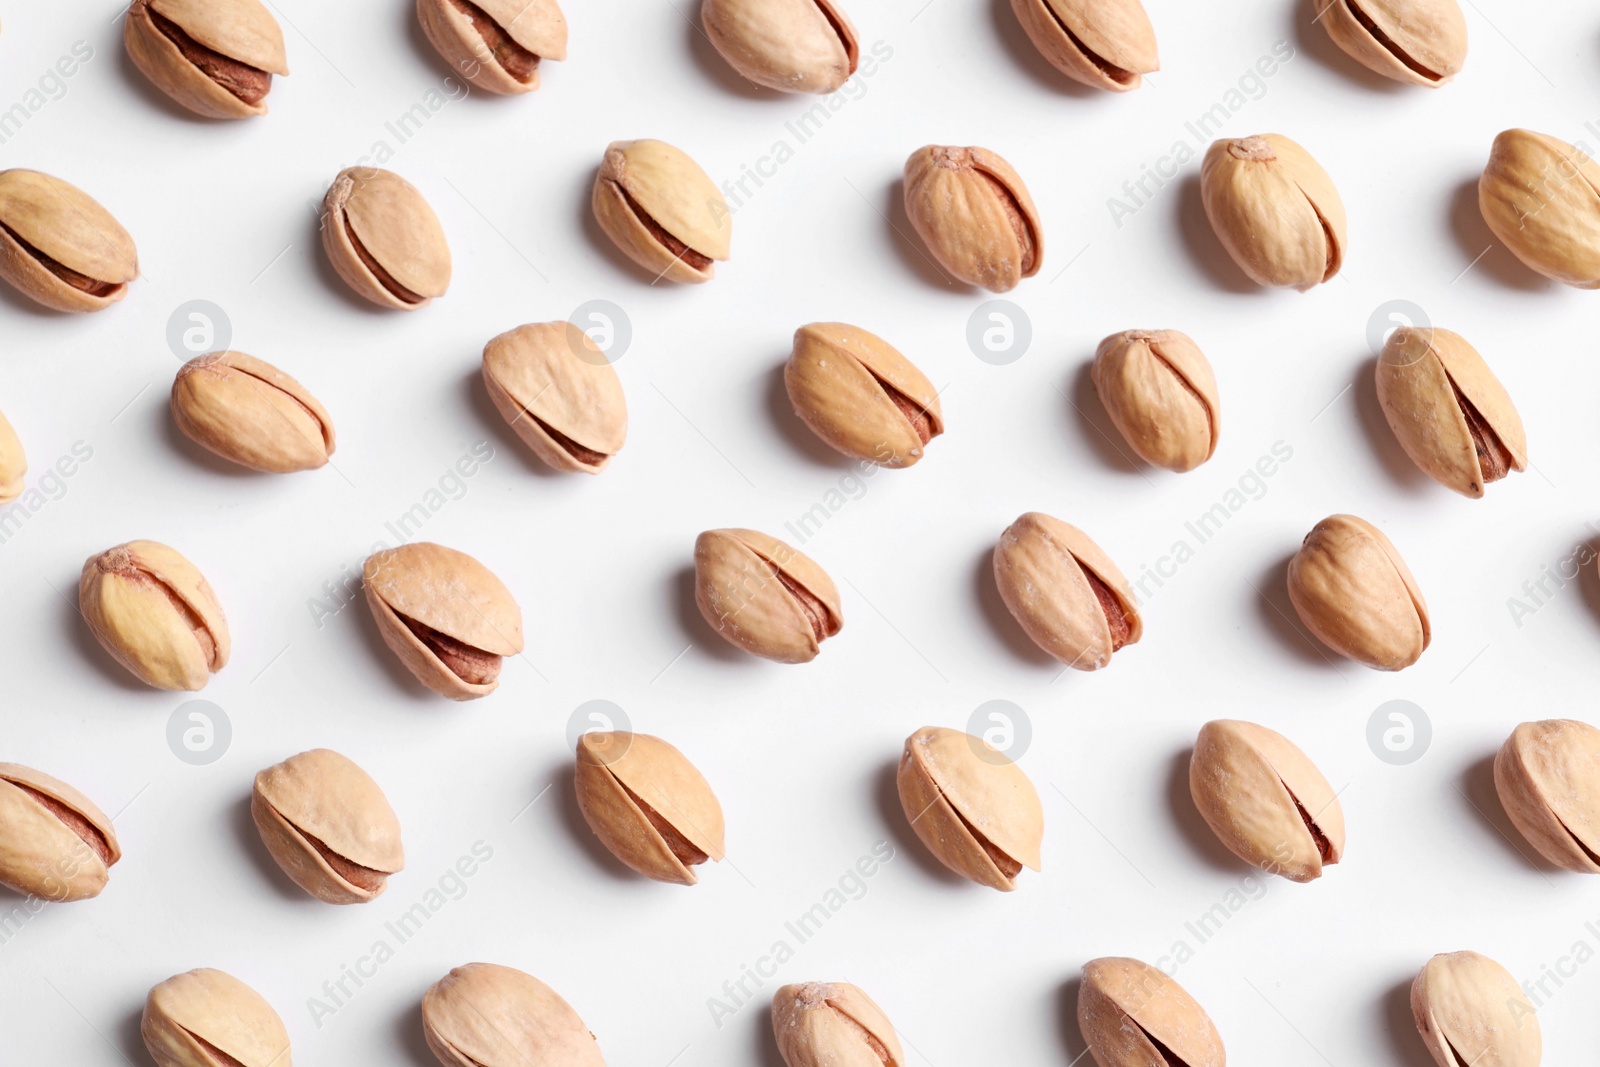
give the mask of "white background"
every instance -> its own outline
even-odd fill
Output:
[[[386,127],[449,77],[404,2],[277,0],[293,75],[274,82],[269,117],[231,124],[191,120],[152,89],[126,61],[114,3],[0,4],[0,107],[18,102],[81,40],[94,56],[0,148],[0,165],[38,168],[76,183],[107,206],[137,239],[144,276],[121,305],[89,317],[49,315],[0,292],[0,401],[39,476],[82,441],[94,454],[0,549],[3,755],[72,781],[116,817],[125,856],[100,899],[46,909],[0,946],[0,1033],[6,1062],[147,1063],[136,1029],[146,989],[176,971],[217,965],[259,989],[283,1014],[301,1062],[431,1064],[420,1034],[420,994],[454,964],[491,959],[536,973],[575,1005],[613,1065],[776,1064],[766,1005],[781,981],[853,980],[886,1007],[915,1063],[1067,1063],[1084,1049],[1071,1014],[1079,967],[1099,954],[1160,959],[1181,939],[1196,951],[1176,976],[1212,1014],[1236,1062],[1428,1063],[1405,1004],[1408,981],[1432,953],[1472,947],[1534,982],[1548,966],[1576,974],[1540,999],[1548,1063],[1574,1063],[1600,1045],[1600,962],[1563,962],[1578,942],[1600,949],[1594,881],[1535,864],[1494,800],[1489,760],[1519,720],[1592,716],[1600,601],[1593,565],[1518,621],[1507,602],[1596,536],[1595,296],[1541,281],[1494,241],[1476,212],[1475,182],[1496,131],[1517,125],[1600,146],[1600,18],[1582,4],[1466,0],[1472,50],[1463,75],[1439,92],[1383,84],[1338,53],[1299,2],[1150,0],[1164,70],[1122,97],[1075,89],[1037,58],[1002,0],[852,4],[864,51],[880,40],[893,56],[737,210],[733,257],[705,287],[652,286],[608,246],[586,213],[593,172],[609,140],[650,136],[680,144],[721,183],[758,162],[814,102],[746,88],[700,37],[689,1],[569,4],[570,54],[530,97],[453,99],[403,146]],[[878,473],[803,546],[841,585],[846,626],[811,666],[770,665],[724,647],[697,618],[688,579],[694,535],[718,525],[783,530],[851,475],[790,414],[779,374],[794,327],[820,318],[851,321],[890,339],[942,388],[948,431],[913,470]],[[1308,147],[1343,191],[1351,225],[1344,273],[1308,294],[1253,290],[1224,258],[1198,206],[1198,158],[1118,228],[1106,201],[1172,148],[1279,41],[1295,52],[1224,127],[1226,136],[1281,131]],[[474,554],[504,579],[523,606],[528,647],[492,698],[459,706],[420,690],[387,654],[360,600],[317,625],[311,606],[475,445],[495,454],[420,533]],[[1028,646],[992,592],[990,546],[1021,511],[1044,510],[1085,528],[1135,580],[1280,441],[1293,457],[1145,603],[1145,638],[1101,673],[1065,675]],[[232,719],[232,747],[211,766],[187,766],[167,748],[167,719],[188,696],[143,689],[102,654],[73,607],[83,559],[141,536],[174,544],[210,577],[233,627],[234,659],[203,693]],[[1046,806],[1044,869],[1004,896],[945,876],[908,832],[891,781],[903,737],[924,723],[958,726],[991,698],[1024,707],[1034,738],[1022,760]],[[1410,300],[1478,346],[1520,407],[1535,467],[1470,502],[1424,479],[1399,452],[1375,404],[1367,320],[1393,298]],[[987,295],[943,283],[913,244],[896,198],[904,157],[928,143],[982,145],[1004,154],[1028,182],[1046,228],[1044,270],[1009,296],[1032,318],[1033,346],[1008,367],[980,362],[964,341],[968,317]],[[689,890],[637,879],[599,850],[574,808],[565,724],[578,704],[599,697],[682,749],[714,784],[728,817],[728,858]],[[617,365],[631,406],[628,447],[599,478],[547,475],[497,419],[478,381],[482,343],[518,323],[561,319],[592,298],[625,308],[634,340]],[[1259,881],[1212,840],[1187,799],[1186,753],[1201,722],[1246,717],[1286,732],[1344,792],[1348,857],[1317,884]],[[171,427],[168,316],[192,298],[225,308],[237,347],[293,373],[331,409],[340,435],[333,467],[286,477],[240,474],[204,456]],[[315,745],[346,752],[383,784],[404,825],[408,867],[373,905],[335,909],[301,894],[270,864],[246,812],[254,772]],[[1432,609],[1434,645],[1404,674],[1383,675],[1323,654],[1289,622],[1283,568],[1307,529],[1338,510],[1375,521],[1410,562]],[[456,260],[451,293],[416,315],[377,311],[348,294],[322,258],[313,209],[334,174],[382,142],[440,214]],[[1225,416],[1218,454],[1185,476],[1134,468],[1119,456],[1085,373],[1099,338],[1132,327],[1185,329],[1215,363]],[[880,840],[896,855],[744,1008],[717,1027],[707,1006]],[[314,1023],[309,1004],[480,840],[494,857],[337,1012]],[[1381,763],[1365,739],[1375,707],[1410,699],[1432,719],[1433,746],[1410,767]],[[1235,890],[1247,900],[1203,946],[1185,927]]]

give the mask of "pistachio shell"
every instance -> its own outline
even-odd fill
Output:
[[[1103,90],[1121,92],[1137,88],[1142,82],[1142,75],[1160,69],[1155,34],[1140,0],[1012,0],[1012,7],[1027,35],[1050,64],[1080,83]]]
[[[708,624],[730,643],[752,654],[787,663],[808,662],[818,654],[820,642],[839,633],[843,623],[838,590],[829,576],[813,560],[783,542],[759,532],[745,529],[721,529],[701,533],[695,544],[696,603]]]
[[[1036,208],[1021,177],[1004,159],[987,149],[931,146],[914,151],[905,164],[904,194],[907,217],[935,259],[958,280],[997,292],[1007,292],[1039,271],[1043,254],[1042,229]]]
[[[11,424],[0,412],[0,504],[8,503],[20,496],[24,488],[24,477],[28,469],[24,449]]]
[[[1099,1067],[1225,1067],[1226,1058],[1222,1040],[1209,1016],[1185,989],[1160,970],[1136,959],[1108,957],[1092,960],[1084,966],[1077,1007],[1079,1028]]]
[[[1470,950],[1432,956],[1411,987],[1411,1003],[1414,1020],[1426,1046],[1439,1067],[1539,1067],[1542,1040],[1535,1009],[1509,972],[1495,961]]]
[[[1237,139],[1222,139],[1212,143],[1201,166],[1201,193],[1205,211],[1221,243],[1245,274],[1260,285],[1290,287],[1303,291],[1332,278],[1340,270],[1347,241],[1345,212],[1341,198],[1325,170],[1297,143],[1276,133]]]
[[[80,577],[79,609],[91,630],[109,654],[148,685],[163,689],[196,691],[203,688],[212,674],[227,664],[231,647],[227,622],[213,589],[194,565],[170,547],[153,541],[137,540],[88,558]]]
[[[580,809],[591,829],[616,857],[639,874],[661,881],[693,886],[698,880],[692,868],[708,859],[720,862],[724,854],[724,822],[721,807],[705,778],[675,747],[653,736],[620,732],[589,732],[578,741],[575,784]]]
[[[1390,540],[1373,525],[1352,515],[1333,515],[1316,524],[1288,566],[1288,594],[1301,620],[1321,641],[1336,652],[1376,669],[1396,671],[1415,663],[1432,639],[1427,606],[1412,575]]]
[[[532,976],[512,968],[486,963],[474,963],[455,968],[427,990],[422,1003],[424,1032],[428,1047],[445,1067],[527,1067],[531,1064],[555,1067],[605,1067],[597,1042],[572,1007],[547,985]]]
[[[1220,403],[1214,373],[1205,356],[1188,336],[1175,330],[1132,330],[1109,336],[1099,344],[1092,367],[1092,381],[1114,424],[1137,454],[1153,465],[1180,472],[1194,469],[1214,454],[1220,432]]]
[[[280,1017],[260,994],[229,974],[206,967],[174,976],[150,989],[141,1022],[141,1037],[158,1067],[234,1067],[292,1067],[289,1038]]]
[[[0,885],[45,901],[68,902],[96,897],[108,882],[109,870],[122,856],[111,821],[97,806],[73,787],[46,774],[18,764],[0,762]]]
[[[451,254],[439,219],[418,189],[396,173],[372,167],[351,167],[340,172],[325,195],[321,232],[324,249],[338,274],[360,295],[378,305],[399,310],[414,310],[447,293],[451,277]]]
[[[542,59],[565,60],[567,53],[568,26],[556,0],[417,0],[417,16],[425,34],[451,68],[479,89],[502,95],[526,93],[540,87],[539,71]]]
[[[867,331],[844,323],[822,322],[804,325],[795,332],[791,357],[784,369],[785,386],[796,414],[825,442],[846,455],[894,468],[909,466],[921,459],[925,443],[944,432],[942,410],[936,389],[921,371],[888,343]]]
[[[841,87],[856,70],[859,56],[857,34],[842,10],[830,0],[704,0],[700,17],[707,37],[722,57],[743,77],[756,84],[783,92],[829,93]]]
[[[705,282],[714,276],[713,261],[729,259],[732,215],[719,189],[706,173],[683,151],[661,141],[646,140],[612,142],[606,152],[592,192],[592,209],[601,228],[630,259],[657,278],[689,283]]]
[[[1569,871],[1600,874],[1600,729],[1573,719],[1521,723],[1498,751],[1494,764],[1494,778],[1501,802],[1514,825],[1545,859]]]
[[[552,322],[519,326],[490,340],[483,350],[483,378],[495,407],[521,439],[544,462],[558,470],[597,474],[623,446],[627,431],[626,398],[614,369],[589,336],[570,322]]]
[[[29,298],[55,310],[71,312],[98,311],[122,299],[139,272],[137,253],[131,236],[103,206],[75,186],[39,171],[13,169],[0,172],[0,276]]]
[[[184,434],[216,455],[261,472],[284,473],[324,467],[336,447],[334,426],[327,411],[300,383],[264,361],[239,352],[225,351],[199,357],[186,363],[178,372],[171,393],[171,411],[176,424]]]
[[[289,74],[281,31],[268,8],[257,0],[132,0],[125,20],[124,43],[131,60],[155,85],[182,106],[204,117],[229,119],[267,114],[265,99],[271,88],[271,75]]]
[[[771,1012],[773,1029],[778,1050],[787,1067],[905,1067],[905,1060],[895,1030],[883,1011],[859,987],[846,983],[809,982],[782,986],[774,995]]]
[[[1318,17],[1335,43],[1345,52],[1372,71],[1400,82],[1436,88],[1449,82],[1464,66],[1468,48],[1466,21],[1457,0],[1317,0]]]
[[[1480,209],[1489,227],[1514,255],[1533,271],[1582,289],[1600,288],[1600,166],[1583,151],[1554,137],[1522,129],[1510,129],[1497,135],[1478,188]]]
[[[1142,638],[1142,622],[1133,591],[1120,570],[1090,538],[1077,528],[1041,512],[1025,513],[1002,533],[994,553],[994,575],[1001,597],[1022,628],[1040,648],[1063,663],[1080,670],[1093,670],[1108,666],[1115,651]]]

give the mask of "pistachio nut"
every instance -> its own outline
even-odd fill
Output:
[[[172,386],[171,410],[175,424],[185,435],[214,454],[259,472],[283,473],[321,468],[335,450],[335,431],[328,412],[302,385],[270,364],[240,352],[226,351],[200,356],[182,365]]]
[[[700,533],[695,545],[695,600],[706,622],[728,642],[752,654],[786,663],[804,663],[816,658],[822,641],[839,633],[843,623],[839,593],[833,581],[817,563],[785,543],[760,532],[746,529],[719,529]]]
[[[1261,286],[1291,287],[1303,291],[1332,278],[1341,268],[1347,242],[1345,210],[1335,186],[1325,170],[1296,142],[1277,134],[1213,141],[1201,165],[1201,192],[1204,208],[1218,239],[1244,273]]]
[[[1143,75],[1160,69],[1155,34],[1140,0],[1012,0],[1012,7],[1025,32],[1045,59],[1063,74],[1089,87],[1122,93],[1140,86]]]
[[[1526,470],[1527,446],[1523,424],[1508,394],[1477,351],[1461,335],[1436,327],[1401,327],[1389,335],[1376,366],[1377,395],[1386,418],[1400,444],[1419,469],[1443,485],[1469,497],[1482,498],[1486,484],[1504,478],[1509,472]]]
[[[398,819],[379,786],[366,772],[347,757],[326,749],[314,749],[294,756],[256,774],[250,811],[263,842],[279,866],[296,884],[318,899],[333,904],[365,903],[384,892],[388,877],[404,868],[404,856]]]
[[[0,504],[8,503],[20,496],[24,488],[24,477],[27,471],[26,457],[22,444],[8,420],[0,412]]]
[[[1464,67],[1468,46],[1466,21],[1457,0],[1318,0],[1319,18],[1334,42],[1346,53],[1372,71],[1399,82],[1430,87],[1444,86]]]
[[[830,0],[703,0],[700,16],[707,38],[727,62],[742,76],[757,85],[783,92],[833,93],[857,70],[859,55],[857,34],[843,11]]]
[[[778,1050],[787,1067],[905,1067],[906,1062],[895,1029],[881,1009],[858,987],[844,982],[808,982],[782,986],[774,995],[771,1010],[772,1024]]]
[[[570,1005],[546,984],[519,970],[489,963],[473,963],[455,968],[426,991],[422,1004],[424,1035],[429,1048],[445,1067],[526,1067],[533,1064],[567,1067],[605,1067],[596,1039]]]
[[[1577,720],[1550,720],[1520,724],[1499,750],[1494,761],[1494,779],[1501,802],[1512,823],[1545,859],[1569,871],[1600,874],[1600,729]]]
[[[1140,640],[1143,622],[1131,586],[1110,558],[1081,530],[1044,513],[1030,512],[1019,517],[1001,535],[994,552],[994,575],[1001,598],[1026,633],[1041,649],[1063,663],[1082,671],[1107,667],[1115,651]]]
[[[794,334],[792,354],[784,369],[784,383],[795,412],[824,442],[847,455],[891,468],[908,467],[922,458],[924,445],[945,431],[938,391],[920,370],[887,342],[863,329],[843,323],[821,322],[801,326]]]
[[[655,880],[686,885],[697,884],[694,867],[709,859],[720,862],[724,855],[724,818],[717,798],[700,772],[672,745],[654,736],[616,731],[591,731],[581,736],[577,745],[575,785],[579,807],[588,825],[605,846],[628,867]]]
[[[69,312],[99,311],[122,299],[140,270],[133,238],[102,205],[71,184],[36,170],[15,169],[0,171],[0,276],[24,295],[48,308]]]
[[[1302,621],[1319,640],[1338,653],[1375,669],[1397,671],[1415,663],[1432,640],[1429,614],[1419,586],[1393,544],[1380,530],[1358,517],[1340,514],[1323,519],[1310,531],[1288,566],[1287,584],[1290,600]]]
[[[417,0],[417,16],[426,36],[449,66],[476,87],[502,96],[524,93],[538,89],[541,59],[560,61],[566,59],[568,32],[565,18],[556,0]]]
[[[150,990],[139,1029],[148,1052],[160,1067],[292,1067],[289,1037],[280,1017],[260,994],[228,973],[204,967],[168,978]]]
[[[436,214],[418,189],[396,173],[378,168],[361,166],[343,169],[329,188],[323,203],[321,234],[324,250],[337,273],[357,294],[380,306],[401,310],[417,310],[447,292],[451,277],[451,256],[446,237]]]
[[[1182,332],[1171,330],[1131,330],[1109,336],[1098,345],[1091,373],[1096,390],[1117,429],[1140,457],[1155,466],[1178,472],[1192,470],[1213,456],[1220,432],[1219,392],[1211,366],[1194,341]]]
[[[488,393],[498,411],[525,444],[544,462],[556,470],[594,474],[603,470],[625,442],[627,429],[626,401],[619,378],[601,350],[587,334],[569,322],[550,322],[520,326],[492,338],[484,348],[482,373]]]
[[[1478,187],[1480,211],[1492,232],[1529,268],[1548,277],[1582,289],[1600,288],[1600,166],[1583,150],[1551,136],[1522,129],[1510,129],[1497,135]]]
[[[1414,1020],[1424,1042],[1439,1067],[1537,1067],[1541,1060],[1542,1040],[1536,1012],[1522,988],[1502,965],[1476,952],[1462,951],[1432,956],[1413,983],[1410,998]]]
[[[1341,861],[1345,842],[1344,816],[1335,791],[1310,759],[1286,737],[1265,727],[1244,721],[1214,720],[1201,728],[1190,762],[1190,790],[1197,809],[1223,845],[1242,860],[1265,871],[1303,883],[1320,877],[1324,867]]]
[[[935,260],[958,280],[996,292],[1010,291],[1023,279],[1037,274],[1043,255],[1043,235],[1036,208],[1020,176],[1003,158],[985,148],[928,146],[918,149],[906,161],[903,186],[907,217]]]
[[[174,549],[154,541],[136,539],[89,558],[81,571],[78,609],[100,643],[115,660],[146,683],[160,689],[197,691],[205,687],[210,676],[227,664],[231,648],[228,625],[214,591],[198,569]]]
[[[234,119],[266,114],[273,75],[289,75],[281,29],[266,6],[258,0],[132,0],[125,19],[124,43],[131,60],[147,78],[176,102],[195,113],[209,118]]]
[[[108,883],[109,870],[122,856],[111,821],[95,804],[73,787],[39,771],[15,763],[0,763],[0,885],[41,900],[67,902],[96,897]]]
[[[1186,990],[1161,970],[1136,959],[1111,957],[1094,959],[1084,965],[1077,1006],[1079,1029],[1098,1067],[1225,1067],[1226,1059],[1222,1039],[1210,1017]]]
[[[705,172],[683,151],[659,140],[614,141],[606,151],[592,191],[592,210],[600,227],[627,257],[658,279],[698,284],[714,277],[713,261],[729,259],[732,215],[720,190]]]
[[[1043,831],[1043,811],[1037,792],[1023,770],[985,740],[955,730],[929,726],[908,736],[897,772],[897,786],[902,809],[919,839],[946,868],[979,884],[1003,891],[1013,891],[1023,866],[1038,872]]]
[[[429,542],[417,542],[375,552],[364,563],[363,574],[366,599],[385,643],[417,679],[434,692],[457,701],[486,696],[497,688],[504,657],[521,653],[524,648],[520,607],[504,584],[479,561],[462,552]]]

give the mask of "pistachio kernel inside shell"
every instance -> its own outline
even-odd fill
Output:
[[[68,286],[97,298],[106,298],[122,289],[122,283],[114,283],[98,280],[73,270],[49,256],[25,240],[10,227],[0,222],[0,229],[43,267]]]
[[[1103,57],[1090,50],[1083,40],[1071,29],[1047,0],[1040,0],[1052,19],[1068,39],[1075,50],[1086,59],[1107,78],[1121,85],[1133,84],[1140,76],[1134,72],[1118,67]]]
[[[1280,776],[1279,780],[1289,795],[1316,847],[1321,861],[1326,864],[1336,863],[1332,842],[1321,829],[1299,798]]]
[[[180,1025],[179,1028],[195,1042],[218,1067],[247,1067],[243,1063],[211,1043],[194,1031]]]
[[[1120,600],[1109,586],[1091,570],[1079,565],[1106,617],[1111,637],[1113,653],[1125,645],[1132,631],[1132,625],[1127,612]]]
[[[978,173],[996,195],[1021,251],[1020,273],[1025,277],[1032,271],[1036,255],[1037,243],[1032,229],[1017,197],[1009,187],[987,171],[979,170]]]
[[[558,446],[580,463],[589,466],[598,466],[610,458],[610,454],[589,448],[579,443],[557,430],[547,422],[524,408],[523,416],[531,420]]]
[[[674,257],[697,271],[704,272],[712,266],[712,258],[691,248],[669,232],[646,211],[620,183],[611,179],[611,184],[615,187],[637,219],[657,241],[663,245]]]
[[[500,67],[515,80],[524,84],[532,81],[538,69],[541,57],[519,44],[481,8],[467,0],[448,0],[452,5],[466,18],[480,37],[486,49]]]
[[[890,382],[863,364],[862,366],[874,379],[910,424],[922,444],[927,444],[938,432],[932,416],[912,398],[902,392]]]
[[[23,783],[7,779],[11,784],[21,790],[65,825],[91,849],[106,866],[112,864],[112,851],[105,835],[80,813],[49,796]]]
[[[1376,43],[1403,65],[1426,80],[1436,82],[1444,81],[1445,76],[1438,72],[1428,68],[1419,61],[1404,51],[1399,44],[1377,25],[1356,0],[1334,0],[1334,2],[1342,2],[1350,15],[1373,39]]]
[[[382,287],[397,299],[408,304],[421,304],[426,302],[426,298],[406,288],[387,271],[365,246],[357,234],[347,212],[341,211],[341,223],[346,236],[363,265],[374,277]]]
[[[1008,881],[1016,878],[1023,869],[1023,864],[1010,856],[1001,849],[974,825],[945,794],[938,784],[934,783],[940,799],[944,803],[983,850]]]
[[[163,594],[175,610],[186,622],[200,647],[204,659],[212,669],[216,668],[217,648],[216,641],[205,623],[189,604],[168,585],[151,572],[137,565],[126,546],[119,546],[99,557],[96,564],[99,572],[113,574],[131,582],[152,586]]]
[[[828,23],[835,36],[839,39],[847,54],[848,64],[848,73],[853,75],[857,71],[859,59],[858,44],[855,35],[840,16],[829,0],[813,0]]]
[[[245,103],[255,107],[267,96],[271,85],[271,74],[227,56],[204,45],[192,37],[176,23],[162,15],[149,5],[149,0],[135,0],[133,13],[144,12],[160,33],[170,41],[188,61],[214,82]]]
[[[709,859],[709,855],[700,850],[678,831],[676,827],[612,772],[606,768],[627,796],[640,810],[652,827],[663,839],[674,856],[686,867],[704,863]]]
[[[1451,384],[1456,401],[1464,416],[1471,436],[1484,483],[1497,481],[1506,477],[1514,464],[1514,459],[1500,438],[1477,409],[1466,397],[1452,379]]]
[[[444,666],[464,682],[471,685],[488,685],[498,680],[502,666],[502,656],[474,647],[430,627],[412,618],[396,612],[397,616],[417,639],[423,643],[440,661]]]
[[[852,1016],[838,1003],[830,999],[824,1001],[827,1007],[833,1010],[852,1032],[857,1034],[885,1067],[892,1067],[894,1061],[891,1052],[871,1031]]]
[[[338,876],[346,882],[368,892],[375,893],[383,889],[386,884],[387,873],[360,865],[337,853],[319,839],[298,826],[290,823],[293,828],[319,855]]]

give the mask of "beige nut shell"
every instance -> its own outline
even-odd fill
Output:
[[[296,380],[266,362],[240,352],[226,351],[201,356],[180,367],[172,388],[170,404],[174,422],[186,436],[218,456],[251,469],[268,473],[287,473],[324,467],[337,446],[331,417],[318,400]]]
[[[720,190],[700,166],[683,151],[657,139],[612,142],[607,148],[596,178],[590,203],[598,224],[624,254],[656,278],[685,283],[701,283],[714,277],[714,264],[695,265],[667,245],[656,232],[657,228],[691,251],[714,262],[729,259],[733,217]]]
[[[424,1035],[430,1049],[445,1067],[523,1067],[533,1064],[567,1067],[605,1067],[596,1039],[570,1005],[545,983],[517,969],[488,963],[471,963],[454,969],[428,989],[422,1000]]]
[[[743,77],[756,84],[782,92],[826,94],[840,88],[857,69],[859,49],[856,31],[841,8],[830,0],[703,0],[700,19],[707,38],[727,62]]]
[[[1549,720],[1519,724],[1500,749],[1494,761],[1494,777],[1498,795],[1511,822],[1543,858],[1563,868],[1578,873],[1600,873],[1600,729],[1577,720]]]
[[[483,349],[482,373],[491,401],[519,438],[545,463],[556,470],[594,474],[604,469],[627,440],[627,406],[621,382],[605,355],[587,334],[568,321],[522,325],[492,338]]]
[[[1019,173],[1000,155],[983,148],[928,145],[910,154],[904,169],[904,200],[908,219],[931,254],[945,270],[963,282],[1004,293],[1040,270],[1044,249],[1043,232],[1036,207]]]
[[[538,89],[543,59],[561,61],[567,57],[568,26],[557,0],[476,0],[475,6],[495,24],[488,33],[504,46],[506,39],[540,59],[525,79],[516,77],[497,57],[497,52],[466,12],[452,0],[417,0],[416,12],[425,35],[453,71],[479,89],[501,95],[515,95]]]
[[[1155,33],[1140,0],[1012,0],[1012,9],[1033,44],[1051,65],[1072,79],[1090,87],[1115,92],[1124,92],[1140,87],[1143,75],[1160,69]]]
[[[1118,431],[1139,456],[1152,465],[1179,472],[1192,470],[1213,456],[1220,436],[1220,399],[1212,367],[1193,339],[1177,330],[1131,330],[1108,336],[1098,346],[1090,373],[1097,392]]]
[[[1306,290],[1333,277],[1341,268],[1347,243],[1346,215],[1342,200],[1326,171],[1298,143],[1276,133],[1214,142],[1207,151],[1201,170],[1201,192],[1204,208],[1218,239],[1244,273],[1259,285]]]
[[[930,440],[944,432],[941,402],[931,381],[901,353],[879,337],[859,327],[837,322],[816,322],[801,327],[794,333],[792,353],[784,369],[785,387],[796,415],[827,444],[844,454],[891,468],[911,466],[923,457],[925,444],[916,426],[896,398],[919,413]]]
[[[786,663],[806,663],[817,656],[821,641],[838,634],[843,624],[840,596],[834,582],[818,564],[786,543],[758,531],[734,528],[707,531],[698,536],[694,551],[696,604],[709,625],[727,641],[754,655]],[[820,602],[822,633],[819,637],[808,613],[791,585]]]
[[[1464,66],[1468,49],[1467,25],[1458,0],[1314,0],[1317,17],[1338,47],[1369,69],[1394,81],[1435,88],[1448,83]]]
[[[23,445],[9,421],[0,412],[0,504],[6,504],[16,499],[25,490],[24,478],[28,468]]]
[[[202,968],[171,977],[150,989],[141,1021],[140,1034],[157,1067],[213,1067],[219,1062],[212,1049],[219,1050],[242,1067],[292,1067],[289,1037],[280,1017],[261,995],[238,979],[220,970]]]
[[[1226,1059],[1222,1038],[1206,1012],[1183,987],[1159,969],[1133,958],[1105,957],[1084,964],[1077,1006],[1078,1027],[1098,1067],[1159,1067],[1174,1063],[1189,1067],[1225,1067]]]
[[[1547,135],[1523,129],[1509,129],[1496,136],[1478,188],[1480,211],[1491,230],[1519,260],[1536,272],[1580,289],[1600,288],[1600,165],[1575,146]]]
[[[1333,515],[1316,524],[1288,565],[1288,595],[1302,621],[1324,644],[1340,654],[1376,669],[1394,671],[1413,665],[1432,640],[1428,609],[1417,583],[1390,539],[1370,523],[1351,515]]]
[[[148,684],[161,689],[197,691],[228,662],[231,646],[228,624],[214,591],[199,570],[176,550],[157,542],[137,539],[88,558],[80,575],[79,610],[99,642],[112,657]]]
[[[36,171],[18,168],[0,171],[0,276],[31,299],[51,309],[68,312],[97,312],[124,298],[128,286],[140,273],[134,240],[108,210],[83,191],[61,179]],[[96,285],[90,292],[66,282],[41,256]]]
[[[68,902],[96,897],[108,883],[110,867],[122,857],[111,820],[91,801],[72,786],[44,773],[16,763],[0,763],[0,884],[43,901]]]
[[[656,880],[685,885],[697,884],[693,866],[707,858],[720,863],[725,853],[723,811],[707,780],[676,748],[655,736],[615,731],[585,733],[578,741],[575,780],[577,799],[586,822],[609,851],[634,871]]]
[[[1539,1067],[1543,1042],[1535,1009],[1511,974],[1497,962],[1471,950],[1432,956],[1413,983],[1410,998],[1414,1021],[1424,1042],[1439,1067],[1459,1067],[1462,1063],[1482,1067]]]
[[[852,984],[840,982],[808,982],[781,986],[772,998],[771,1020],[778,1051],[787,1067],[905,1067],[906,1062],[895,1029],[881,1008],[863,991]]]
[[[124,23],[124,43],[131,60],[148,79],[180,105],[201,116],[220,119],[237,119],[267,114],[266,99],[252,105],[223,86],[189,60],[152,20],[151,10],[175,24],[203,47],[268,74],[286,76],[289,72],[281,30],[269,9],[258,0],[133,0]]]
[[[374,167],[350,167],[337,174],[324,199],[321,230],[323,247],[336,272],[357,294],[380,306],[400,310],[416,310],[448,292],[452,271],[450,248],[437,215],[419,190],[398,174]],[[377,265],[382,275],[366,262],[362,251]]]

